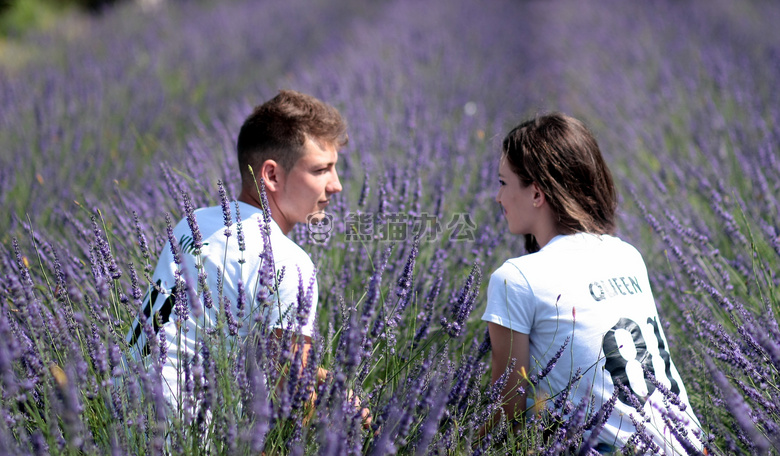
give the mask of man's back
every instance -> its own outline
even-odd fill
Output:
[[[202,208],[194,211],[201,243],[200,252],[196,250],[195,239],[186,217],[173,228],[173,237],[179,245],[179,264],[168,242],[162,251],[152,279],[159,289],[151,288],[144,300],[142,308],[147,318],[155,314],[161,326],[153,325],[157,333],[164,330],[166,342],[166,360],[163,366],[164,395],[172,404],[176,404],[179,395],[177,391],[185,357],[179,355],[186,352],[188,360],[195,353],[197,341],[203,339],[203,332],[215,327],[218,318],[223,318],[230,335],[242,338],[247,335],[253,324],[266,322],[272,327],[294,328],[296,333],[312,336],[317,302],[317,285],[313,263],[307,254],[281,231],[273,219],[269,221],[273,269],[267,269],[268,256],[264,254],[263,213],[259,208],[238,201],[231,209],[230,237],[225,235],[224,211],[221,206]],[[146,338],[136,318],[128,341],[144,356],[147,351]],[[192,307],[186,286],[191,286],[189,293],[197,293],[200,301]],[[239,210],[241,219],[240,230],[236,219],[236,206]],[[208,295],[203,292],[204,284],[208,289]],[[299,295],[303,291],[300,300],[303,305],[299,308]],[[175,323],[186,318],[180,326]]]

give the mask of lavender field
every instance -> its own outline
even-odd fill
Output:
[[[560,109],[591,126],[617,179],[621,198],[619,236],[634,244],[645,257],[672,354],[700,423],[707,454],[780,454],[780,161],[780,36],[780,4],[768,0],[536,1],[286,0],[168,1],[154,11],[143,11],[133,2],[28,38],[26,63],[0,66],[0,234],[0,448],[4,454],[252,454],[334,455],[595,454],[587,437],[597,426],[599,410],[558,397],[529,417],[520,434],[508,433],[505,423],[480,440],[476,430],[498,407],[488,371],[490,346],[482,316],[487,279],[504,260],[524,253],[522,238],[511,237],[495,201],[500,140],[508,129],[533,114]],[[234,142],[244,116],[283,87],[310,93],[336,106],[348,121],[350,142],[339,158],[343,191],[329,208],[336,226],[323,244],[301,225],[292,234],[318,265],[320,305],[314,361],[334,373],[310,405],[306,391],[315,386],[311,367],[293,375],[286,388],[270,396],[264,381],[280,375],[267,359],[267,343],[237,345],[228,328],[210,335],[192,368],[188,393],[202,405],[193,416],[164,414],[159,375],[129,356],[125,337],[146,293],[156,258],[168,239],[166,221],[184,218],[190,200],[195,206],[220,204],[219,181],[231,199],[239,192]],[[359,212],[377,219],[368,239],[354,240],[347,223]],[[373,426],[367,430],[346,395],[352,388],[373,414]],[[410,225],[425,215],[440,226],[435,235],[414,239]],[[621,454],[636,454],[642,447],[628,445]],[[391,224],[401,235],[387,239]]]

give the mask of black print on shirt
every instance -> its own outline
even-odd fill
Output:
[[[179,240],[179,244],[182,252],[189,254],[193,256],[196,256],[198,252],[196,251],[195,246],[194,240],[191,236],[187,235],[183,235]],[[206,246],[210,244],[208,242],[204,242],[201,246]]]
[[[657,352],[664,362],[665,368],[663,373],[656,373],[653,364],[653,356],[650,352],[639,325],[631,319],[622,318],[604,335],[602,347],[606,357],[605,368],[611,375],[614,385],[619,382],[628,388],[639,403],[643,405],[656,388],[652,381],[647,377],[647,371],[651,374],[662,384],[669,385],[669,390],[678,395],[680,391],[678,382],[673,378],[671,371],[671,360],[660,333],[660,329],[655,318],[648,318],[646,324],[651,327],[656,338]],[[628,395],[621,389],[618,393],[618,399],[626,405],[632,406]],[[631,337],[620,337],[620,342],[616,334],[620,331],[627,331]],[[623,354],[632,354],[636,355],[628,360]]]
[[[595,281],[589,284],[589,292],[595,301],[600,301],[617,296],[624,295],[632,295],[642,293],[642,290],[636,277],[618,277],[605,280]]]
[[[154,313],[153,324],[154,333],[157,334],[161,326],[170,321],[170,316],[175,302],[176,288],[175,286],[171,289],[167,298],[159,310]],[[156,301],[159,294],[158,290],[161,286],[161,280],[157,279],[157,286],[151,288],[151,293],[147,293],[145,304],[143,307],[143,313],[148,320],[152,314],[152,309]],[[130,346],[134,346],[138,342],[143,330],[139,319],[133,331],[133,335],[129,343]],[[150,349],[147,340],[141,350],[142,355],[146,356],[150,354]]]

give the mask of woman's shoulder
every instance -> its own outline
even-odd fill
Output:
[[[501,264],[492,274],[493,276],[498,275],[504,276],[519,273],[521,273],[521,266],[523,262],[520,260],[524,257],[517,257],[508,259]]]
[[[638,249],[632,244],[614,235],[600,235],[599,237],[604,243],[606,247],[614,250],[622,255],[631,256],[642,258],[642,256]]]
[[[493,272],[490,277],[491,282],[501,283],[505,282],[510,283],[527,283],[528,280],[524,271],[528,271],[528,257],[534,254],[529,254],[518,257],[508,259],[496,269]]]
[[[642,260],[642,255],[633,245],[613,235],[601,235],[581,232],[573,234],[557,236],[537,252],[523,255],[506,260],[496,271],[505,274],[529,274],[534,275],[538,273],[544,275],[557,271],[567,264],[575,264],[602,261]]]
[[[522,261],[516,261],[524,257],[519,257],[507,260],[493,272],[490,276],[488,288],[488,295],[491,296],[496,293],[500,296],[505,296],[507,292],[513,296],[522,296],[530,293],[531,287],[528,279],[523,271]]]
[[[583,250],[620,250],[639,253],[637,249],[630,243],[625,241],[616,235],[579,232],[577,233],[557,236],[552,240],[542,249],[536,254],[551,255],[567,254],[574,251]]]

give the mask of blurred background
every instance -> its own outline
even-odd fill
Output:
[[[236,195],[234,144],[237,129],[252,107],[287,87],[311,93],[339,107],[349,124],[350,142],[339,162],[344,189],[332,206],[337,226],[328,245],[305,245],[319,263],[325,359],[338,359],[336,335],[347,317],[373,291],[391,297],[408,258],[417,255],[413,295],[421,298],[379,342],[392,356],[365,357],[373,368],[361,387],[376,393],[371,407],[387,418],[419,398],[404,388],[434,374],[441,390],[455,399],[438,403],[459,426],[443,426],[432,446],[469,448],[479,414],[464,404],[486,404],[485,352],[480,350],[484,288],[471,297],[473,308],[456,308],[465,282],[478,269],[484,279],[507,258],[523,254],[522,242],[507,234],[494,200],[500,140],[508,129],[533,114],[557,109],[580,118],[593,130],[616,177],[620,195],[619,234],[644,254],[673,357],[677,363],[713,454],[767,454],[780,448],[780,332],[778,325],[780,275],[780,38],[780,3],[768,0],[621,0],[370,1],[348,0],[126,0],[122,1],[0,0],[0,201],[6,217],[0,218],[0,302],[7,317],[27,303],[40,301],[56,316],[65,301],[84,316],[82,331],[109,326],[89,310],[110,291],[118,298],[133,296],[133,274],[106,280],[97,246],[109,240],[115,261],[126,271],[141,270],[150,260],[137,241],[139,232],[147,236],[152,259],[166,242],[165,216],[183,217],[181,194],[186,191],[197,205],[217,204],[217,179]],[[454,241],[449,227],[436,242],[419,243],[419,256],[409,241],[390,249],[380,240],[363,245],[344,241],[345,215],[356,210],[375,213],[434,214],[446,225],[455,214],[469,214],[475,226],[472,239]],[[448,342],[429,342],[440,350],[435,364],[415,365],[386,383],[382,375],[409,359],[421,360],[418,343],[456,314],[465,330]],[[385,436],[387,453],[410,451],[431,411],[420,406],[406,435]],[[55,380],[46,368],[26,376],[21,390],[50,389]],[[124,335],[135,311],[132,300],[110,318]],[[65,365],[57,343],[40,343],[40,353]],[[124,422],[102,416],[95,421],[121,431]],[[98,414],[107,407],[90,395],[88,412]],[[458,377],[470,367],[469,388],[457,389]],[[542,442],[544,432],[531,428],[525,442]],[[94,374],[78,386],[86,391],[101,381]],[[98,337],[108,345],[116,341],[103,328]],[[305,230],[292,233],[299,243],[308,244]],[[383,277],[371,259],[386,259]],[[34,426],[15,425],[19,436]],[[322,432],[309,429],[314,443]]]

